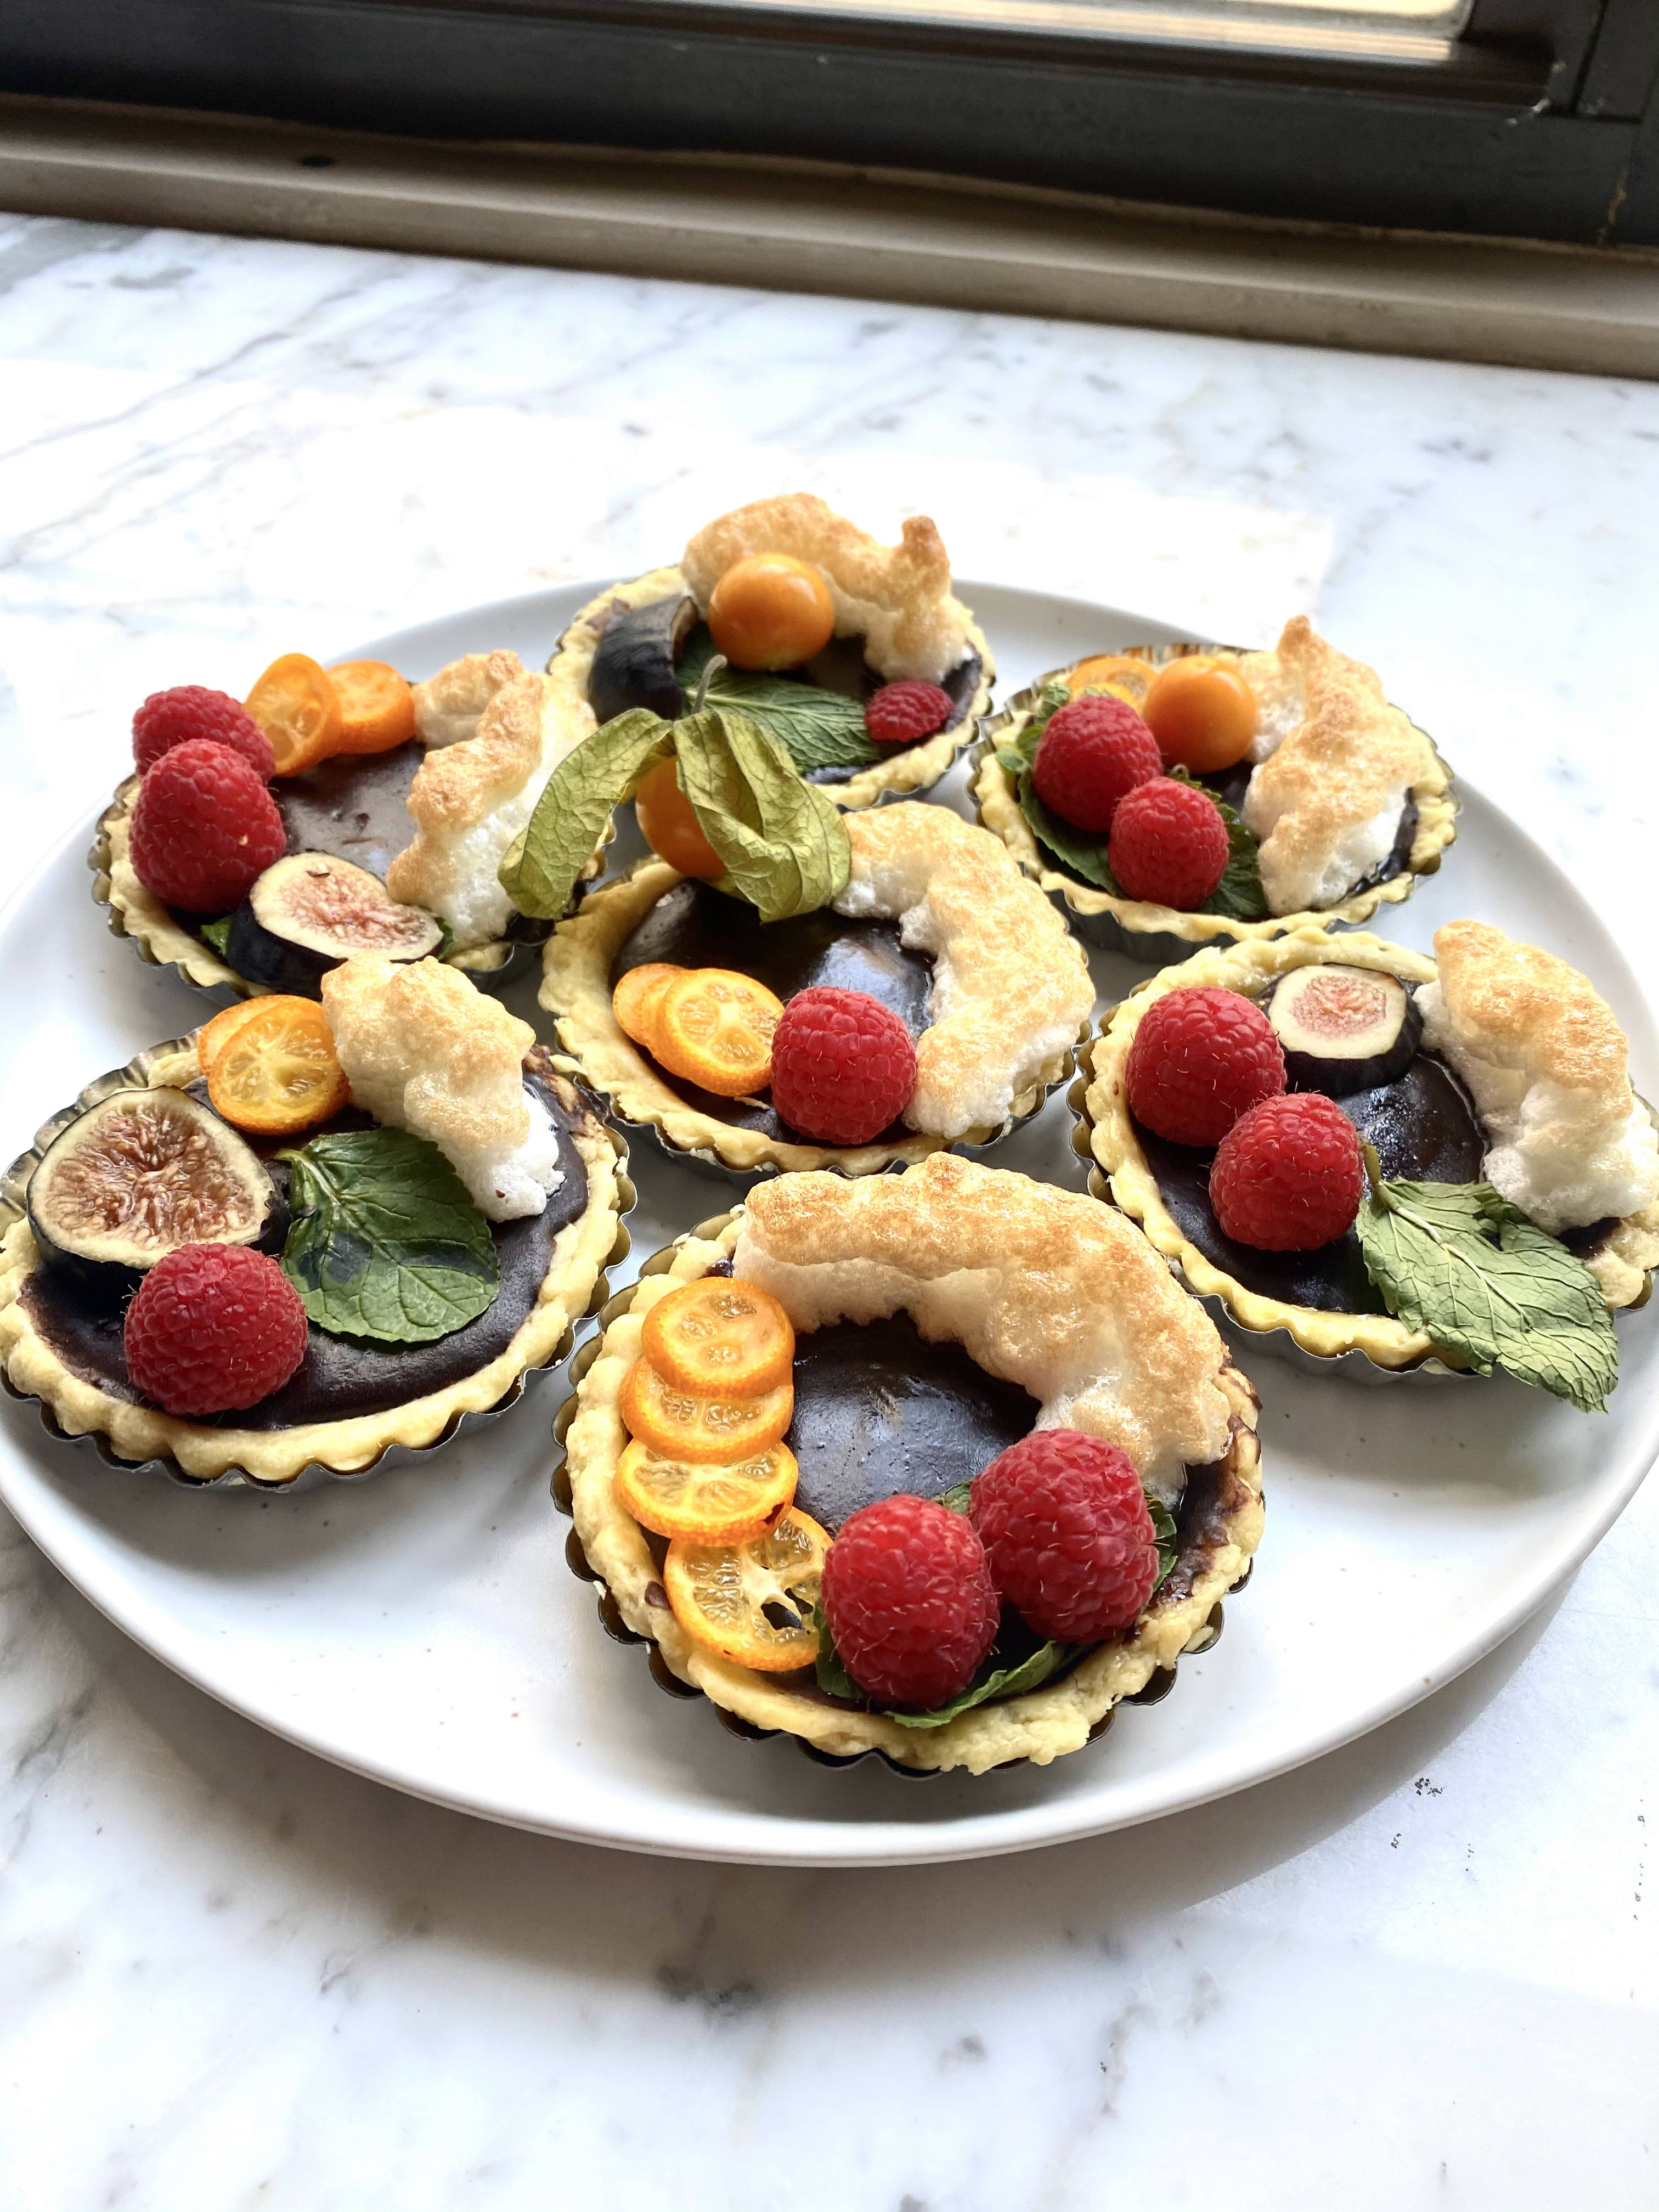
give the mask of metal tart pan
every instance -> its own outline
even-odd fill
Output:
[[[624,1218],[638,1201],[636,1189],[626,1172],[629,1157],[626,1145],[605,1120],[595,1099],[594,1114],[610,1138],[617,1164],[618,1201],[615,1237],[583,1315],[568,1327],[549,1358],[520,1371],[493,1407],[457,1413],[430,1443],[418,1447],[390,1443],[366,1466],[346,1472],[314,1461],[289,1480],[268,1480],[234,1467],[211,1479],[191,1475],[170,1453],[134,1462],[115,1454],[106,1436],[95,1432],[73,1436],[59,1425],[52,1409],[32,1393],[18,1389],[0,1364],[0,1387],[14,1402],[37,1404],[44,1431],[55,1441],[93,1451],[106,1467],[122,1472],[162,1476],[177,1486],[191,1491],[252,1488],[275,1495],[319,1488],[326,1482],[355,1483],[393,1465],[425,1461],[459,1436],[470,1436],[488,1427],[517,1406],[531,1384],[567,1360],[574,1347],[579,1329],[604,1310],[609,1295],[608,1271],[623,1264],[632,1248]],[[151,1048],[86,1085],[72,1104],[54,1114],[37,1132],[33,1143],[0,1176],[0,1239],[26,1214],[25,1194],[28,1180],[44,1152],[63,1129],[110,1093],[122,1089],[147,1087],[150,1071],[157,1063],[194,1046],[199,1030]]]
[[[817,1765],[841,1770],[875,1761],[906,1780],[931,1780],[947,1770],[914,1768],[875,1748],[844,1757],[826,1753],[787,1730],[763,1729],[719,1705],[698,1687],[683,1681],[668,1666],[656,1641],[629,1627],[608,1585],[592,1566],[574,1524],[563,1547],[567,1566],[575,1577],[594,1587],[599,1624],[612,1639],[625,1646],[644,1646],[651,1680],[665,1693],[682,1702],[708,1699],[721,1725],[732,1735],[757,1743],[786,1735],[797,1752]],[[714,1240],[728,1226],[740,1209],[733,1207],[699,1223],[641,1263],[635,1280],[598,1308],[596,1330],[570,1361],[568,1379],[572,1389],[555,1414],[551,1431],[560,1454],[550,1474],[550,1491],[556,1507],[567,1519],[573,1516],[573,1498],[563,1448],[577,1410],[576,1389],[598,1358],[607,1328],[629,1310],[638,1280],[669,1271],[687,1238]],[[1090,1730],[1091,1745],[1106,1735],[1121,1705],[1146,1706],[1159,1704],[1175,1688],[1177,1669],[1158,1668],[1139,1692],[1119,1700]],[[1193,1656],[1212,1649],[1224,1629],[1224,1603],[1218,1599],[1211,1609],[1202,1641],[1188,1648]],[[1242,1594],[1253,1573],[1254,1559],[1226,1595]],[[994,1772],[1025,1765],[1026,1759],[1013,1759],[989,1771]]]
[[[269,988],[244,979],[204,943],[192,939],[204,959],[214,962],[222,973],[207,983],[192,975],[183,959],[168,959],[155,951],[143,924],[132,924],[112,900],[110,829],[112,823],[129,812],[139,781],[136,775],[124,782],[97,822],[86,863],[93,878],[91,894],[94,902],[105,909],[110,934],[130,943],[141,960],[149,966],[171,968],[191,989],[228,992],[238,1000],[268,994]],[[448,963],[459,968],[481,988],[494,991],[533,972],[553,924],[521,917],[524,931],[448,957]],[[608,823],[599,845],[573,892],[570,910],[605,866],[604,850],[614,839],[614,828]]]
[[[1076,883],[1058,863],[1042,871],[1063,877],[1062,884],[1047,887],[1047,895],[1083,942],[1154,967],[1173,965],[1213,942],[1237,941],[1225,917],[1204,917],[1215,925],[1194,938],[1165,929],[1139,927],[1109,911],[1085,911],[1076,903],[1073,890],[1103,896],[1093,887]],[[1445,847],[1419,868],[1409,867],[1383,882],[1350,892],[1334,910],[1310,911],[1271,919],[1274,936],[1310,924],[1332,930],[1356,927],[1372,918],[1381,905],[1404,902],[1420,878],[1438,872]],[[1009,699],[997,713],[981,720],[980,733],[969,753],[969,792],[979,825],[988,828],[978,790],[979,772],[995,750],[999,737],[1021,713],[1035,706],[1045,685],[1066,678],[1071,665],[1046,672]],[[1212,641],[1129,646],[1121,648],[1121,657],[1135,657],[1158,666],[1195,653],[1242,651],[1245,648]],[[1022,858],[1021,869],[1035,878],[1040,872]],[[1389,896],[1390,887],[1404,879],[1407,888]],[[1447,770],[1455,809],[1455,783]]]

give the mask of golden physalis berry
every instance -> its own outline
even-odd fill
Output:
[[[795,1344],[793,1327],[778,1300],[757,1285],[735,1279],[708,1275],[685,1285],[658,1301],[647,1313],[641,1330],[644,1355],[672,1386],[729,1397],[745,1397],[774,1389],[791,1377]]]
[[[766,1534],[739,1545],[707,1545],[680,1539],[670,1544],[662,1578],[677,1622],[695,1641],[737,1663],[763,1672],[787,1672],[811,1665],[817,1656],[819,1633],[815,1621],[830,1535],[811,1517],[792,1507]]]
[[[678,784],[676,760],[672,755],[647,772],[635,794],[635,806],[641,833],[657,854],[683,874],[708,880],[721,875],[725,865],[703,833],[690,800]]]
[[[835,633],[834,602],[822,573],[806,562],[782,553],[763,553],[739,561],[722,574],[711,593],[707,622],[715,648],[738,669],[775,671],[795,667],[823,650]]]
[[[216,1111],[237,1127],[261,1135],[289,1135],[330,1119],[349,1103],[349,1089],[321,1005],[298,997],[276,996],[260,1000],[219,1048],[207,1073],[210,1098]]]
[[[377,660],[358,660],[333,665],[327,672],[340,702],[343,726],[337,750],[339,753],[371,754],[392,750],[410,740],[416,734],[416,713],[411,687],[394,667]]]
[[[276,776],[298,775],[338,752],[343,723],[340,701],[329,675],[313,659],[301,653],[289,653],[274,661],[258,678],[245,702],[246,710],[264,731],[271,745]]]
[[[782,1438],[793,1416],[793,1384],[787,1382],[758,1395],[740,1398],[690,1392],[669,1382],[642,1357],[624,1378],[618,1409],[629,1432],[659,1454],[701,1462],[728,1462],[759,1452]]]
[[[1237,764],[1249,750],[1256,730],[1257,702],[1249,684],[1234,667],[1199,655],[1188,655],[1171,662],[1161,671],[1146,696],[1141,710],[1167,765],[1182,765],[1195,775],[1215,773]]]
[[[690,1461],[682,1455],[660,1455],[635,1439],[624,1450],[614,1480],[618,1503],[642,1526],[665,1536],[706,1544],[737,1543],[763,1534],[792,1504],[798,1477],[797,1462],[787,1448],[779,1442],[739,1460],[711,1463]]]
[[[1073,698],[1088,692],[1109,692],[1139,709],[1155,678],[1156,671],[1151,663],[1133,655],[1097,655],[1085,660],[1069,672],[1065,681]]]
[[[763,986],[739,972],[712,968],[692,969],[669,982],[655,1011],[653,1055],[667,1071],[721,1097],[744,1097],[767,1085],[770,1076],[772,1036],[783,1012],[781,1002]]]
[[[657,1012],[668,983],[688,971],[672,963],[648,963],[627,971],[613,988],[612,1014],[625,1035],[648,1051],[653,1051]]]

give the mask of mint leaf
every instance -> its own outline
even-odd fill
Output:
[[[500,1267],[489,1223],[438,1146],[404,1130],[377,1128],[320,1135],[290,1158],[289,1195],[294,1215],[281,1261],[314,1324],[331,1334],[403,1343],[426,1342],[445,1336],[485,1312],[497,1293]]]
[[[1017,788],[1018,803],[1031,830],[1060,865],[1079,878],[1116,896],[1125,896],[1106,860],[1108,839],[1073,827],[1048,808],[1036,793],[1029,769],[1019,774]]]
[[[815,1670],[819,1688],[826,1694],[838,1699],[867,1707],[869,1700],[845,1670],[831,1638],[820,1604],[812,1607],[812,1624],[817,1630],[819,1642]]]
[[[1393,1314],[1486,1375],[1498,1364],[1518,1380],[1545,1389],[1584,1411],[1602,1410],[1617,1379],[1618,1340],[1598,1283],[1581,1261],[1484,1182],[1454,1184],[1383,1181],[1374,1147],[1364,1147],[1370,1191],[1355,1222],[1367,1271]]]
[[[939,1496],[936,1502],[957,1513],[967,1514],[969,1509],[972,1486],[971,1481],[954,1486]]]
[[[543,790],[526,828],[509,848],[498,870],[498,879],[519,911],[532,917],[556,921],[563,915],[580,872],[594,854],[613,808],[634,788],[646,770],[671,750],[673,726],[645,708],[629,708],[576,745],[557,765]]]
[[[942,1727],[964,1712],[988,1701],[1012,1697],[1038,1687],[1078,1656],[1085,1647],[1050,1642],[1044,1644],[1016,1667],[997,1670],[972,1685],[948,1704],[923,1713],[890,1711],[885,1717],[904,1727],[923,1729]]]
[[[228,943],[232,917],[226,916],[202,925],[198,933],[202,939],[222,959],[228,960]]]
[[[1204,791],[1218,808],[1229,835],[1230,855],[1227,867],[1216,890],[1203,903],[1199,911],[1243,920],[1266,919],[1268,909],[1260,871],[1259,842],[1235,810],[1215,792],[1182,767],[1177,766],[1166,771],[1173,779]]]
[[[703,708],[673,725],[678,779],[706,836],[726,866],[725,884],[757,908],[763,923],[811,911],[828,904],[845,886],[851,871],[850,844],[841,811],[823,793],[803,781],[781,742],[744,712]]]
[[[1176,1522],[1169,1510],[1159,1501],[1149,1497],[1146,1502],[1159,1553],[1159,1571],[1153,1586],[1154,1593],[1166,1581],[1174,1570],[1179,1555],[1180,1541]]]
[[[798,770],[873,764],[883,756],[868,736],[860,702],[805,682],[780,676],[738,671],[726,665],[715,671],[702,703],[714,710],[735,709],[756,720],[783,744]],[[705,627],[693,633],[677,672],[687,700],[693,699],[714,649]]]

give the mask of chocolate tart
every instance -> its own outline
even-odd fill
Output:
[[[113,1092],[131,1088],[188,1088],[204,1097],[192,1034],[153,1048],[88,1085],[71,1105],[53,1116],[0,1181],[0,1376],[10,1397],[38,1401],[49,1435],[93,1443],[106,1466],[164,1474],[182,1485],[290,1489],[301,1476],[361,1477],[399,1457],[427,1454],[517,1405],[532,1376],[558,1364],[573,1348],[575,1323],[606,1298],[605,1270],[627,1256],[630,1241],[622,1218],[635,1200],[624,1150],[587,1097],[535,1047],[525,1071],[558,1126],[566,1176],[543,1216],[491,1224],[501,1266],[501,1291],[478,1320],[431,1344],[393,1347],[334,1336],[313,1327],[304,1364],[289,1383],[247,1412],[191,1421],[145,1404],[125,1377],[120,1311],[66,1286],[44,1266],[24,1211],[27,1183],[46,1148],[76,1119]],[[278,1140],[246,1139],[283,1182]],[[368,1117],[348,1109],[331,1127],[369,1127]]]
[[[1016,739],[1033,717],[1045,685],[1066,679],[1068,669],[1050,671],[1018,694],[986,723],[970,757],[970,789],[979,821],[1003,839],[1024,871],[1068,914],[1085,940],[1151,965],[1180,960],[1201,946],[1266,942],[1304,927],[1350,927],[1369,920],[1380,906],[1408,899],[1420,878],[1437,872],[1456,834],[1457,805],[1451,775],[1425,732],[1419,732],[1433,763],[1410,787],[1392,849],[1382,863],[1334,904],[1249,921],[1201,912],[1187,912],[1110,893],[1072,874],[1038,842],[1019,805],[1014,781],[996,758],[997,748]],[[1243,648],[1194,641],[1125,647],[1121,654],[1159,666],[1191,654],[1241,656]],[[1252,764],[1246,761],[1230,771],[1199,779],[1240,812]]]
[[[1072,1070],[1074,1043],[1086,1030],[1095,994],[1080,946],[995,842],[945,808],[905,802],[848,817],[854,874],[835,907],[763,926],[754,908],[650,858],[586,897],[574,916],[559,924],[544,951],[540,1004],[555,1016],[561,1048],[625,1123],[654,1129],[665,1149],[743,1173],[834,1169],[855,1176],[917,1161],[949,1146],[987,1146],[1034,1111]],[[918,1040],[918,1081],[904,1120],[861,1147],[836,1147],[804,1141],[781,1122],[764,1095],[744,1101],[718,1097],[672,1075],[621,1031],[611,1009],[613,987],[627,969],[652,962],[732,968],[754,975],[781,999],[818,984],[866,991],[896,1012]],[[930,1018],[936,970],[949,964],[944,1015]]]
[[[1231,1243],[1217,1224],[1206,1193],[1212,1151],[1173,1145],[1139,1125],[1127,1108],[1124,1068],[1139,1023],[1155,1000],[1169,990],[1218,986],[1257,998],[1291,971],[1316,963],[1375,969],[1397,977],[1413,993],[1437,979],[1435,961],[1363,932],[1338,937],[1307,928],[1273,940],[1206,949],[1150,979],[1107,1016],[1096,1039],[1079,1054],[1079,1075],[1068,1097],[1079,1122],[1073,1147],[1092,1164],[1090,1190],[1136,1222],[1194,1296],[1275,1354],[1306,1369],[1356,1381],[1441,1380],[1469,1373],[1462,1360],[1387,1311],[1364,1267],[1355,1232],[1313,1252],[1265,1253]],[[1336,1097],[1336,1103],[1376,1146],[1385,1176],[1425,1182],[1481,1180],[1491,1141],[1467,1086],[1442,1055],[1420,1047],[1396,1082]],[[1659,1257],[1659,1206],[1559,1233],[1596,1277],[1610,1310],[1645,1304]]]
[[[554,1500],[575,1521],[566,1553],[573,1571],[599,1586],[600,1621],[619,1641],[648,1643],[653,1678],[676,1695],[706,1694],[729,1729],[748,1737],[787,1734],[818,1762],[843,1766],[874,1753],[903,1775],[1048,1763],[1101,1735],[1120,1702],[1153,1703],[1171,1687],[1178,1659],[1212,1644],[1222,1628],[1221,1599],[1247,1581],[1263,1523],[1256,1396],[1205,1317],[1134,1240],[1094,1237],[1083,1195],[939,1157],[903,1176],[852,1185],[830,1176],[791,1177],[760,1187],[745,1206],[703,1223],[646,1263],[637,1284],[609,1302],[596,1336],[571,1363],[575,1391],[555,1420],[566,1457],[553,1476]],[[611,1479],[626,1439],[617,1402],[650,1304],[681,1284],[714,1271],[747,1273],[757,1212],[770,1206],[781,1244],[790,1243],[784,1215],[833,1221],[862,1196],[879,1194],[905,1247],[933,1249],[937,1272],[967,1255],[1013,1291],[956,1298],[956,1332],[924,1316],[925,1336],[894,1298],[890,1316],[798,1328],[794,1420],[788,1439],[802,1467],[797,1504],[831,1532],[859,1505],[899,1488],[939,1495],[1036,1424],[1042,1406],[1029,1384],[1078,1319],[1067,1291],[1089,1302],[1107,1265],[1139,1321],[1158,1338],[1159,1385],[1140,1367],[1123,1390],[1165,1394],[1125,1417],[1140,1448],[1195,1421],[1213,1455],[1188,1468],[1166,1448],[1158,1459],[1181,1540],[1177,1563],[1132,1632],[1096,1646],[1038,1689],[972,1708],[943,1726],[920,1729],[824,1695],[811,1671],[768,1675],[728,1662],[689,1638],[672,1614],[660,1577],[664,1546],[619,1506]],[[1068,1418],[1107,1434],[1115,1412],[1085,1380]],[[1008,1616],[997,1648],[1013,1656],[1022,1628]],[[959,1340],[965,1334],[1004,1370],[994,1373]]]
[[[990,647],[981,629],[969,619],[962,657],[938,679],[952,700],[951,715],[941,731],[911,745],[883,747],[880,759],[864,766],[809,769],[805,775],[845,809],[854,810],[931,788],[946,772],[989,709],[995,671]],[[628,706],[646,706],[670,719],[690,707],[670,672],[667,681],[593,697],[589,688],[601,639],[617,618],[648,606],[686,601],[681,654],[706,640],[683,568],[674,564],[614,585],[583,606],[560,639],[547,672],[568,696],[592,706],[601,721]],[[862,702],[888,680],[866,660],[860,640],[842,635],[812,660],[787,674]]]

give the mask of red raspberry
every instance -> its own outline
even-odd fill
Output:
[[[1118,803],[1131,788],[1164,774],[1164,762],[1156,738],[1135,709],[1111,694],[1090,694],[1066,703],[1052,714],[1037,747],[1032,768],[1033,783],[1041,799],[1066,823],[1089,832],[1103,834],[1110,829]]]
[[[1128,1055],[1125,1078],[1128,1103],[1136,1120],[1170,1141],[1195,1146],[1216,1145],[1248,1109],[1285,1091],[1286,1078],[1282,1047],[1266,1017],[1254,1003],[1237,993],[1215,987],[1173,989],[1158,999],[1142,1017]]]
[[[1256,1249],[1278,1251],[1311,1250],[1340,1237],[1353,1224],[1367,1185],[1358,1133],[1338,1105],[1323,1094],[1310,1092],[1270,1097],[1245,1114],[1222,1140],[1211,1169],[1208,1193],[1218,1222],[1229,1238]]]
[[[865,703],[864,716],[866,730],[872,741],[884,744],[908,744],[943,730],[956,708],[949,693],[937,684],[908,679],[884,685]]]
[[[260,873],[284,854],[287,842],[278,810],[258,773],[240,755],[216,742],[191,739],[169,750],[143,779],[131,820],[131,859],[140,882],[164,903],[191,913],[221,914],[240,903]]]
[[[204,738],[228,746],[248,760],[263,781],[274,775],[274,756],[268,737],[242,704],[226,693],[196,685],[183,685],[150,695],[133,716],[133,756],[142,775],[177,744]]]
[[[838,1654],[852,1678],[878,1704],[928,1708],[946,1702],[966,1687],[996,1636],[1000,1609],[984,1549],[969,1517],[929,1500],[902,1492],[860,1510],[845,1522],[826,1554],[821,1586],[824,1616]]]
[[[1109,866],[1124,892],[1131,898],[1153,902],[1183,912],[1196,909],[1213,893],[1225,872],[1230,854],[1229,836],[1218,806],[1206,793],[1166,775],[1143,783],[1125,795],[1114,817],[1108,851]]]
[[[1159,1565],[1156,1538],[1139,1478],[1127,1455],[1115,1446],[1076,1431],[1062,1428],[1037,1431],[1000,1455],[972,1483],[970,1513],[983,1540],[996,1586],[1036,1635],[1060,1642],[1094,1643],[1133,1625],[1152,1595]]]
[[[898,1016],[866,993],[830,987],[816,987],[790,999],[772,1038],[771,1100],[781,1118],[804,1136],[823,1144],[867,1144],[900,1116],[915,1086],[916,1056],[910,1034]]]
[[[145,1396],[170,1413],[196,1417],[252,1406],[289,1381],[305,1358],[308,1322],[301,1298],[275,1260],[250,1248],[218,1243],[193,1243],[175,1249],[150,1268],[126,1311],[124,1346],[130,1379]]]

